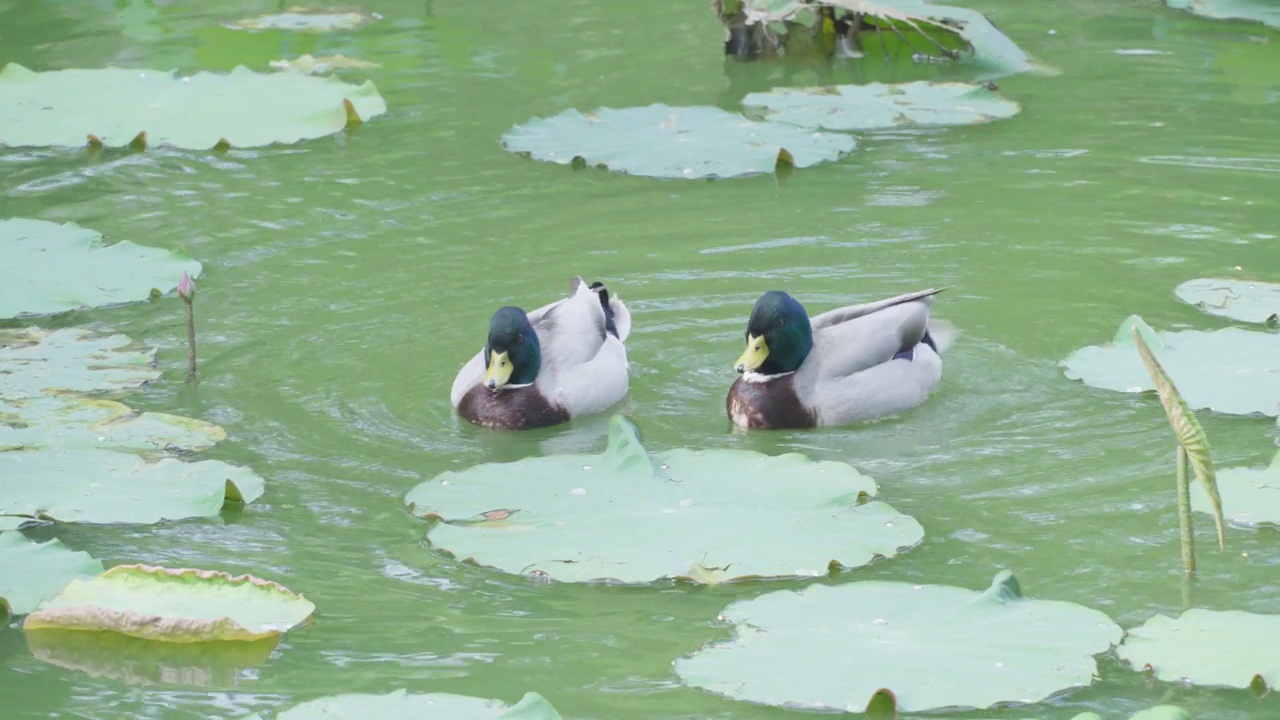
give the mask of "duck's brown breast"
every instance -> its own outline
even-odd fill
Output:
[[[529,429],[554,425],[568,421],[570,416],[567,410],[551,403],[532,386],[502,389],[496,392],[477,384],[464,395],[457,408],[459,415],[471,422],[484,427],[496,429]]]
[[[793,374],[763,382],[749,382],[740,377],[731,387],[726,400],[726,409],[729,417],[736,426],[753,429],[811,428],[816,426],[816,414],[802,405],[795,391]]]

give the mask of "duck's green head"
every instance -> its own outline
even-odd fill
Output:
[[[490,320],[488,338],[484,350],[484,360],[487,368],[482,383],[492,390],[508,385],[522,385],[534,382],[540,367],[541,360],[539,339],[525,312],[518,308],[509,306],[498,309]]]
[[[749,319],[746,331],[746,349],[735,365],[738,373],[753,372],[770,375],[796,371],[810,352],[813,344],[811,323],[804,307],[787,293],[780,291],[768,291],[756,301]]]

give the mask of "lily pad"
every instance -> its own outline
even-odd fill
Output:
[[[11,614],[20,615],[29,613],[43,600],[56,594],[72,580],[93,577],[104,570],[102,563],[84,552],[69,550],[57,538],[44,543],[29,542],[19,531],[0,532],[0,620],[4,616],[6,607]]]
[[[1224,513],[1228,522],[1237,526],[1254,527],[1265,525],[1280,526],[1280,453],[1278,453],[1268,467],[1260,469],[1238,467],[1221,470],[1217,475],[1217,484],[1221,495]],[[1212,513],[1212,505],[1204,489],[1197,484],[1192,489],[1191,499],[1193,510]]]
[[[616,109],[603,107],[587,114],[571,109],[547,119],[538,118],[512,128],[501,138],[506,149],[527,154],[534,159],[568,165],[583,162],[626,174],[663,178],[701,179],[734,177],[774,172],[784,150],[798,169],[837,159],[855,148],[855,141],[847,135],[813,132],[782,123],[751,121],[740,115],[712,107],[674,107],[656,104],[645,107]]]
[[[77,393],[105,393],[138,390],[162,374],[154,367],[156,350],[142,350],[125,335],[103,335],[79,328],[52,330],[28,328],[15,330],[0,329],[0,399],[11,402],[54,394]]]
[[[1248,20],[1262,23],[1274,28],[1280,29],[1280,6],[1270,0],[1166,0],[1167,4],[1173,8],[1188,11],[1207,18],[1223,20],[1230,19]]]
[[[386,105],[371,81],[357,87],[331,77],[322,78],[291,72],[261,74],[239,66],[228,74],[203,72],[184,78],[172,72],[111,68],[35,72],[11,63],[0,72],[0,146],[82,146],[86,143],[110,147],[163,145],[200,150],[221,147],[255,147],[322,137],[345,129],[349,121],[362,122],[386,112]]]
[[[369,69],[382,67],[380,64],[355,58],[351,58],[341,54],[330,56],[315,57],[309,54],[305,54],[292,60],[285,59],[272,61],[268,64],[273,68],[311,74],[322,74],[337,69]]]
[[[25,631],[52,630],[109,631],[148,640],[182,643],[221,641],[251,641],[275,637],[306,620],[316,608],[313,603],[277,583],[248,575],[233,576],[224,572],[194,569],[174,569],[144,565],[119,565],[90,580],[74,580],[54,597],[45,601],[23,621]]]
[[[412,489],[405,499],[412,513],[437,520],[427,533],[431,544],[456,556],[511,573],[528,573],[563,581],[583,582],[609,580],[639,584],[670,577],[705,583],[747,578],[826,575],[832,567],[857,567],[917,544],[924,535],[919,523],[882,502],[859,502],[877,491],[874,481],[841,462],[816,462],[796,453],[773,457],[749,451],[674,449],[650,455],[640,442],[635,426],[621,415],[611,419],[608,448],[603,454],[536,457],[512,463],[487,464],[441,475]]]
[[[297,705],[277,715],[275,720],[388,720],[407,718],[423,720],[560,720],[561,716],[539,693],[529,692],[514,707],[497,700],[442,693],[412,694],[402,689],[388,694],[348,694],[324,697]]]
[[[202,264],[160,248],[141,246],[125,240],[105,247],[101,233],[72,224],[20,218],[0,221],[0,256],[6,260],[0,267],[0,318],[10,318],[25,314],[46,314],[84,308],[147,300],[154,288],[166,293],[174,290],[184,271],[198,277]]]
[[[1139,316],[1132,316],[1123,322],[1110,345],[1085,347],[1071,353],[1063,362],[1066,376],[1094,387],[1124,392],[1142,392],[1152,390],[1154,386],[1144,367],[1132,338],[1130,328],[1137,326],[1159,361],[1192,409],[1206,408],[1225,414],[1242,414],[1260,413],[1271,416],[1280,415],[1280,335],[1233,328],[1208,331],[1155,332]]]
[[[226,438],[225,430],[215,424],[196,419],[161,413],[140,413],[116,401],[66,396],[49,396],[8,401],[0,397],[0,452],[13,449],[66,448],[95,448],[141,452],[164,452],[184,454],[209,448]]]
[[[920,0],[825,0],[820,4],[834,8],[836,19],[848,22],[848,40],[855,48],[873,44],[879,47],[879,54],[887,54],[886,44],[900,40],[897,47],[905,51],[902,55],[913,59],[917,53],[960,60],[1004,74],[1021,72],[1035,68],[1028,56],[1011,40],[996,29],[984,15],[974,10],[933,4]],[[732,36],[735,25],[740,23],[746,27],[782,24],[786,31],[781,42],[757,41],[761,51],[771,53],[781,50],[788,55],[796,54],[791,41],[804,35],[813,36],[814,28],[796,22],[804,12],[813,12],[814,4],[804,0],[742,0],[742,2],[719,2],[720,16]],[[741,11],[726,14],[726,10],[737,8]],[[877,52],[868,50],[869,57],[876,57]],[[822,46],[824,53],[835,49]],[[778,34],[760,32],[762,36]],[[806,47],[813,42],[805,38]]]
[[[748,112],[763,112],[764,119],[806,127],[840,131],[883,129],[898,126],[942,126],[978,124],[1011,117],[1021,111],[1019,105],[982,86],[953,82],[946,83],[913,82],[900,84],[875,83],[808,88],[776,88],[770,91],[748,94],[742,101]]]
[[[299,7],[293,7],[284,12],[265,15],[227,23],[223,26],[233,29],[254,31],[277,30],[298,32],[319,33],[356,29],[380,19],[380,15],[353,11],[335,11],[317,10]]]
[[[1182,300],[1210,314],[1245,322],[1260,323],[1275,322],[1280,315],[1280,284],[1215,278],[1205,278],[1184,282],[1175,289],[1175,294]]]
[[[733,640],[711,644],[675,663],[675,671],[687,685],[748,702],[793,708],[863,713],[874,694],[883,688],[893,692],[902,711],[919,712],[943,708],[987,708],[999,703],[1033,703],[1070,688],[1090,685],[1096,670],[1094,655],[1107,651],[1124,632],[1104,613],[1067,602],[1025,599],[1013,574],[1003,570],[984,593],[955,587],[875,581],[857,582],[837,586],[813,585],[798,591],[779,591],[730,604],[720,616],[736,630]]]
[[[45,449],[34,451],[0,451],[0,516],[87,523],[147,523],[218,515],[227,502],[250,502],[262,495],[264,480],[248,468],[213,460],[189,462],[168,458],[152,463],[132,454],[93,449]]]
[[[1193,607],[1176,619],[1159,613],[1139,627],[1130,630],[1123,643],[1117,649],[1117,655],[1136,669],[1151,668],[1158,679],[1170,682],[1186,682],[1196,685],[1248,688],[1259,678],[1272,688],[1280,681],[1280,659],[1275,650],[1280,643],[1280,615],[1263,615],[1240,611],[1217,611]]]

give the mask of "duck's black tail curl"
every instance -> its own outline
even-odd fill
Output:
[[[589,284],[589,289],[597,293],[602,306],[605,317],[606,325],[606,331],[616,337],[619,337],[614,317],[614,312],[610,304],[610,300],[608,290],[602,282],[597,281]]]

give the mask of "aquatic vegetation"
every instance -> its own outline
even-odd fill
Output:
[[[310,54],[304,54],[291,60],[285,59],[271,61],[269,65],[274,69],[285,70],[310,74],[321,74],[340,69],[371,69],[383,67],[379,64],[357,58],[348,57],[339,53],[335,55],[316,57]]]
[[[1221,508],[1228,522],[1234,525],[1256,527],[1264,525],[1280,526],[1280,453],[1276,453],[1268,467],[1258,469],[1241,467],[1226,468],[1217,474],[1217,486],[1221,494]],[[1212,513],[1215,508],[1210,497],[1203,488],[1195,485],[1191,491],[1191,507],[1198,511]]]
[[[186,314],[186,324],[188,344],[188,378],[196,376],[197,364],[196,339],[193,306],[196,293],[195,284],[191,277],[184,271],[178,286],[178,293],[185,306]]]
[[[950,586],[874,581],[854,582],[836,586],[813,585],[797,591],[778,591],[730,604],[719,616],[734,627],[733,639],[712,643],[674,664],[683,683],[738,700],[774,706],[861,713],[883,688],[891,691],[902,711],[919,712],[944,708],[987,708],[999,703],[1034,703],[1064,690],[1091,685],[1097,668],[1094,656],[1110,649],[1124,635],[1120,627],[1100,611],[1067,602],[1024,598],[1015,576],[1002,570],[984,593]]]
[[[285,31],[311,33],[322,33],[356,29],[379,20],[381,16],[376,13],[314,9],[302,7],[290,7],[285,11],[224,23],[225,28],[252,31]]]
[[[32,611],[43,600],[53,596],[74,579],[90,578],[103,572],[103,563],[84,552],[70,550],[56,539],[41,543],[29,542],[19,531],[0,531],[0,623],[6,614],[23,615]]]
[[[1117,655],[1138,671],[1149,667],[1156,678],[1168,682],[1182,682],[1196,685],[1241,688],[1259,687],[1274,688],[1280,681],[1280,666],[1277,662],[1275,648],[1280,641],[1280,615],[1264,615],[1234,610],[1225,612],[1192,607],[1175,619],[1163,614],[1155,615],[1140,627],[1129,630],[1124,642],[1117,648]]]
[[[855,148],[855,140],[847,135],[813,132],[783,123],[751,121],[740,115],[711,107],[674,107],[658,104],[643,107],[615,109],[601,108],[585,113],[570,109],[550,118],[537,118],[511,129],[501,137],[506,149],[543,161],[579,166],[591,165],[617,172],[648,177],[686,179],[727,178],[775,172],[780,157],[786,157],[795,168],[803,168],[838,159]]]
[[[233,576],[224,572],[184,568],[174,569],[144,565],[119,565],[89,580],[73,580],[56,595],[45,601],[23,621],[26,632],[48,629],[115,632],[137,638],[170,642],[250,641],[275,637],[306,620],[316,608],[311,602],[279,584],[248,575]]]
[[[106,335],[79,328],[43,330],[38,327],[12,330],[0,330],[0,398],[9,401],[55,394],[76,393],[120,393],[139,389],[162,375],[155,367],[156,349],[143,349],[127,337],[119,334]]]
[[[181,273],[200,275],[202,264],[171,251],[134,244],[127,240],[105,245],[101,233],[72,223],[57,223],[33,219],[0,219],[0,254],[5,260],[0,266],[0,318],[58,313],[71,310],[147,300],[154,288],[164,293],[175,289],[173,279]]]
[[[121,403],[111,400],[62,395],[7,399],[0,392],[0,452],[18,449],[30,450],[53,447],[71,449],[94,448],[148,454],[170,453],[183,454],[204,450],[224,440],[227,433],[218,425],[197,419],[163,413],[138,412]]]
[[[536,457],[512,463],[492,463],[440,475],[412,489],[405,499],[412,513],[435,521],[427,536],[432,546],[463,559],[509,572],[574,582],[609,581],[644,584],[669,577],[703,583],[747,579],[827,575],[833,567],[857,567],[916,545],[925,535],[919,524],[881,501],[862,502],[878,492],[874,481],[843,462],[814,462],[796,453],[772,457],[751,451],[675,449],[651,454],[641,443],[635,426],[621,415],[611,419],[608,449],[603,454]]]
[[[383,695],[363,694],[334,695],[320,698],[297,705],[274,716],[274,720],[397,720],[401,718],[416,718],[450,720],[562,720],[559,714],[539,693],[529,692],[515,705],[509,705],[497,700],[442,693],[415,694],[401,690]],[[255,715],[246,720],[262,719]]]
[[[1174,291],[1178,298],[1210,314],[1244,322],[1274,324],[1280,321],[1280,284],[1220,278],[1204,278],[1187,281],[1177,286]]]
[[[1165,0],[1170,7],[1191,12],[1204,17],[1219,20],[1245,20],[1259,22],[1280,30],[1280,8],[1273,2],[1266,0]]]
[[[247,148],[323,137],[386,113],[386,104],[371,81],[356,87],[329,76],[322,78],[294,72],[258,73],[241,66],[228,73],[200,72],[186,78],[167,71],[108,68],[35,72],[13,63],[0,70],[0,144],[18,147],[39,146],[91,146],[144,148],[165,145],[186,149]]]
[[[943,83],[913,82],[898,84],[876,83],[805,88],[776,88],[768,92],[750,93],[742,101],[747,115],[808,128],[838,131],[874,130],[902,126],[946,126],[979,124],[1012,117],[1022,110],[1018,104],[1004,98],[985,86],[953,82]]]

